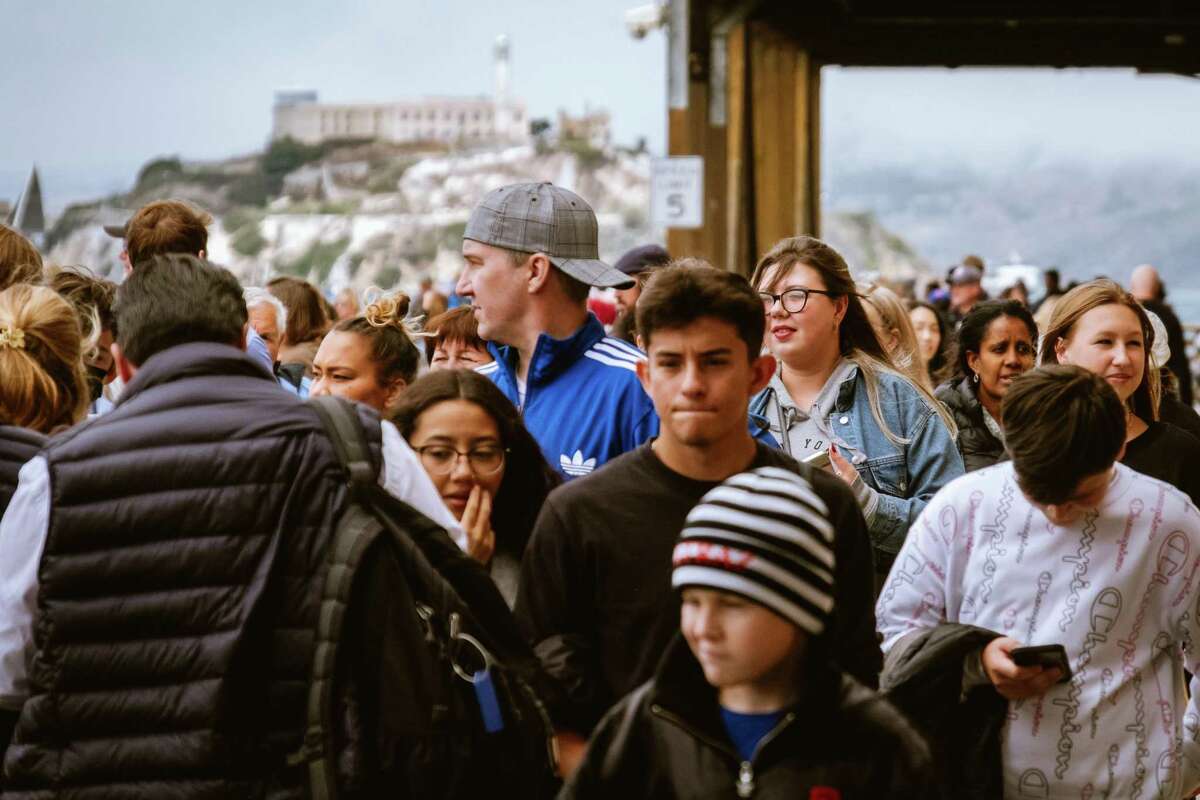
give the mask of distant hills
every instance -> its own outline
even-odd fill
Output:
[[[881,223],[941,271],[968,253],[979,253],[990,263],[1006,263],[1014,253],[1027,263],[1058,267],[1069,278],[1089,279],[1101,274],[1124,280],[1136,264],[1154,263],[1173,288],[1200,288],[1200,168],[1163,162],[1091,164],[1031,157],[1030,162],[990,173],[960,165],[932,161],[865,165],[850,157],[829,158],[824,174],[825,207],[834,212],[872,210]]]
[[[275,273],[300,276],[329,288],[411,286],[425,274],[449,283],[461,268],[461,236],[472,207],[487,191],[507,183],[548,180],[575,190],[593,205],[599,220],[601,256],[611,260],[637,244],[664,240],[664,230],[652,228],[648,220],[650,155],[618,148],[599,150],[579,141],[541,142],[531,146],[459,149],[440,144],[396,145],[363,141],[341,141],[313,147],[283,139],[262,152],[215,162],[189,162],[176,157],[156,158],[142,167],[129,191],[69,207],[54,220],[46,239],[51,263],[84,265],[118,277],[120,243],[105,234],[101,226],[121,223],[139,206],[156,199],[177,198],[193,201],[214,215],[208,248],[211,259],[228,266],[247,283],[260,284]],[[842,249],[860,277],[911,277],[927,269],[927,264],[908,244],[881,226],[871,213],[834,214],[825,219],[828,239]]]

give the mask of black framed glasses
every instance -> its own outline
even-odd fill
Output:
[[[758,295],[762,302],[765,311],[770,312],[776,302],[780,302],[784,310],[789,313],[799,313],[805,310],[810,294],[818,294],[830,297],[836,297],[835,293],[823,290],[819,290],[800,287],[795,287],[786,290],[780,294],[773,294],[769,292],[759,291]]]
[[[439,475],[447,474],[453,471],[460,457],[465,457],[472,471],[477,475],[484,476],[494,474],[504,465],[507,449],[494,446],[481,446],[464,452],[444,444],[433,444],[415,448],[428,472]]]

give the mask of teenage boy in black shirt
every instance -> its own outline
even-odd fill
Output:
[[[567,772],[582,754],[582,741],[610,705],[652,676],[658,661],[679,627],[679,603],[670,590],[673,546],[688,513],[705,493],[733,474],[764,466],[784,467],[807,477],[828,507],[835,529],[837,599],[831,625],[834,656],[842,669],[870,687],[877,686],[882,660],[874,630],[872,557],[865,522],[850,490],[832,475],[809,467],[753,439],[745,423],[749,400],[768,383],[776,367],[773,357],[761,354],[764,323],[762,303],[743,277],[696,262],[662,269],[648,284],[638,302],[637,325],[649,358],[638,365],[638,374],[661,420],[659,437],[552,493],[543,507],[524,558],[515,612],[548,671],[562,683],[570,702],[555,712]]]

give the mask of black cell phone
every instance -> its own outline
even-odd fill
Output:
[[[1062,676],[1057,683],[1065,683],[1071,679],[1072,673],[1066,651],[1062,644],[1050,644],[1015,648],[1010,653],[1011,660],[1019,666],[1040,666],[1046,669],[1057,668],[1062,671]]]

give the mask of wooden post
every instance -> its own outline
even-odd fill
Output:
[[[750,149],[751,140],[748,122],[749,101],[747,61],[747,26],[739,23],[731,29],[727,42],[727,112],[726,139],[726,194],[725,209],[726,245],[723,267],[749,277],[757,258],[753,220],[753,159]]]
[[[752,128],[754,244],[758,256],[780,239],[804,233],[818,235],[820,194],[819,175],[819,122],[820,82],[819,65],[790,38],[762,23],[749,25],[748,58]]]

